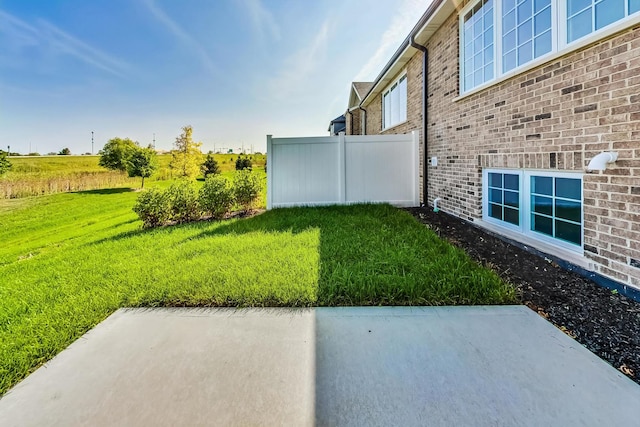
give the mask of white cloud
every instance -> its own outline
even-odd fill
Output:
[[[265,39],[267,35],[277,40],[279,40],[281,36],[280,29],[273,15],[264,5],[261,0],[238,0],[247,11],[250,16],[254,28],[261,40]]]
[[[200,59],[202,63],[209,71],[214,72],[217,70],[216,65],[202,45],[176,23],[152,0],[143,0],[143,3],[157,20],[164,25],[166,29],[179,39],[195,53]]]
[[[0,34],[4,35],[6,45],[11,49],[11,55],[3,57],[3,62],[13,59],[16,64],[24,60],[20,56],[21,51],[26,48],[38,47],[43,58],[56,58],[62,56],[70,56],[96,68],[121,77],[125,76],[130,69],[128,64],[82,41],[45,20],[37,20],[35,25],[31,25],[10,14],[0,10]]]
[[[367,63],[361,68],[354,79],[354,81],[373,81],[394,52],[406,37],[433,0],[404,0],[397,9],[398,11],[392,20],[390,25],[383,34],[378,48]]]
[[[307,90],[313,84],[310,80],[313,73],[317,72],[321,69],[320,64],[326,59],[327,53],[328,42],[330,31],[330,23],[327,19],[322,25],[320,29],[308,45],[301,48],[288,58],[283,61],[283,64],[278,74],[269,81],[268,87],[272,98],[281,99],[287,99],[294,95],[298,95]]]

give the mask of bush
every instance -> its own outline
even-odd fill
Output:
[[[181,180],[172,184],[166,191],[170,206],[170,219],[180,223],[189,222],[200,218],[201,212],[198,201],[198,194],[193,184],[186,180]]]
[[[252,208],[258,198],[261,187],[259,177],[249,169],[245,169],[237,171],[236,170],[233,185],[233,192],[235,200],[242,208],[243,210],[248,211]]]
[[[229,184],[228,180],[220,176],[208,176],[205,181],[199,192],[199,201],[201,209],[205,212],[211,214],[214,219],[219,219],[229,212],[230,209],[233,204],[233,192]]]
[[[236,161],[235,165],[235,169],[237,170],[252,169],[252,163],[250,159],[246,157],[239,156]]]
[[[143,222],[143,227],[146,228],[156,227],[165,224],[170,218],[170,205],[166,192],[156,188],[152,188],[141,193],[138,197],[134,206],[133,210]]]

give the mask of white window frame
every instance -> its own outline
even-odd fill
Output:
[[[483,213],[483,221],[494,224],[498,226],[522,233],[523,231],[523,213],[524,207],[523,192],[524,194],[522,172],[521,170],[507,169],[485,169],[483,171],[483,197],[482,201]],[[496,219],[488,215],[489,211],[489,173],[493,173],[517,175],[519,178],[519,206],[520,220],[518,226],[507,222]]]
[[[404,123],[407,121],[408,111],[408,79],[406,69],[400,75],[389,84],[385,88],[382,92],[381,99],[382,107],[381,112],[382,110],[381,118],[383,131],[394,127]],[[404,77],[407,89],[405,99],[399,101],[400,103],[404,102],[405,106],[405,117],[400,119],[397,123],[387,124],[385,118],[385,96],[391,93],[392,89],[396,89],[399,88],[399,84]]]
[[[483,168],[482,185],[482,220],[501,228],[517,232],[523,235],[539,241],[577,253],[582,254],[584,245],[584,195],[583,174],[574,172],[564,172],[522,169],[507,169]],[[538,232],[531,230],[531,176],[537,176],[559,178],[567,178],[580,180],[581,188],[581,240],[580,245],[575,244]],[[489,195],[489,173],[511,174],[519,176],[519,209],[520,217],[519,226],[503,221],[498,220],[488,215]]]
[[[464,45],[466,44],[464,38],[464,16],[475,6],[479,3],[486,0],[476,0],[471,4],[467,5],[461,12],[459,16],[459,26],[460,42],[459,63],[460,77],[461,93],[464,92],[464,84],[466,75],[465,62],[465,56]],[[493,77],[485,81],[481,85],[495,80],[497,71],[496,64],[497,59],[495,55],[496,51],[497,51],[496,44],[498,42],[496,38],[497,34],[496,29],[496,3],[498,0],[494,0],[493,13],[493,27],[494,31],[493,36]],[[473,87],[468,90],[472,90],[476,87]],[[485,49],[483,46],[483,52]]]
[[[493,10],[494,16],[493,24],[494,30],[494,50],[493,54],[494,62],[494,77],[484,83],[465,90],[464,49],[465,45],[464,34],[464,16],[482,0],[476,0],[467,4],[459,13],[459,53],[459,92],[461,97],[494,84],[504,79],[536,66],[588,44],[592,43],[615,32],[640,22],[640,11],[629,14],[628,0],[624,0],[625,17],[613,22],[602,28],[593,31],[571,42],[567,42],[567,14],[566,1],[572,0],[551,0],[551,17],[552,47],[551,51],[532,60],[507,71],[503,73],[502,24],[502,0],[494,0]]]

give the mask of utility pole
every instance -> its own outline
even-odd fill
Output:
[[[91,131],[91,142],[92,148],[91,153],[93,156],[94,152],[94,131]]]
[[[155,137],[155,133],[153,133],[153,144],[152,146],[154,150],[155,148],[156,141]]]

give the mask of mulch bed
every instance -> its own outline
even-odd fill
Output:
[[[411,208],[409,212],[439,235],[464,250],[479,263],[495,271],[506,281],[517,287],[522,303],[538,313],[588,349],[640,384],[640,303],[604,288],[576,273],[565,270],[551,261],[506,242],[470,223],[442,212],[436,213],[426,208]]]

